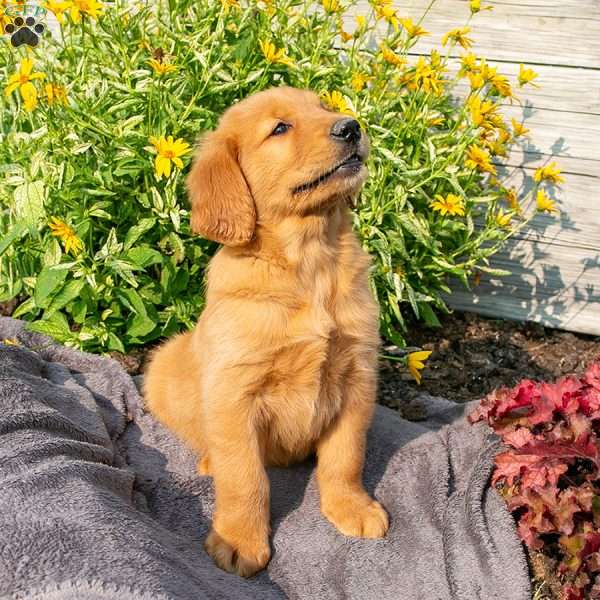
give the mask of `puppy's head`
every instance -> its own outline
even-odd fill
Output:
[[[203,138],[187,182],[192,208],[191,229],[210,239],[229,245],[242,245],[252,240],[257,220],[261,223],[274,223],[289,215],[303,216],[323,210],[339,200],[353,200],[367,175],[364,163],[368,153],[368,139],[355,119],[329,110],[313,92],[290,88],[274,88],[254,95],[235,105],[224,113],[216,130]]]

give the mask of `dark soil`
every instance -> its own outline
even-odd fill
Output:
[[[581,373],[591,361],[600,356],[600,336],[581,335],[547,328],[535,323],[523,323],[491,319],[468,313],[455,313],[442,318],[442,327],[433,329],[414,324],[407,337],[409,344],[433,351],[423,372],[422,384],[418,386],[404,366],[392,361],[382,360],[380,375],[380,403],[401,411],[405,418],[415,420],[426,417],[415,398],[422,393],[444,397],[459,403],[481,398],[499,386],[512,386],[524,378],[549,381],[570,373]]]

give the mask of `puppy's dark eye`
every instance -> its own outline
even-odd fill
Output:
[[[288,124],[283,122],[279,122],[270,134],[273,136],[281,135],[287,132],[291,127],[292,126]]]

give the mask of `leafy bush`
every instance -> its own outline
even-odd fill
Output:
[[[472,54],[465,51],[459,74],[451,73],[449,59],[436,51],[415,60],[407,54],[426,32],[420,25],[399,17],[387,0],[377,0],[367,15],[343,19],[340,1],[256,0],[160,0],[148,7],[123,1],[104,6],[94,0],[46,1],[63,23],[60,43],[46,38],[33,50],[0,42],[0,75],[7,83],[0,106],[0,301],[19,299],[15,315],[31,320],[33,329],[50,334],[68,344],[95,351],[125,350],[193,325],[202,307],[203,270],[216,245],[190,235],[188,210],[183,183],[196,136],[214,127],[220,114],[233,102],[261,89],[282,84],[314,89],[337,110],[358,115],[371,137],[370,177],[355,213],[355,225],[364,246],[376,259],[371,279],[382,310],[382,333],[395,343],[402,346],[406,306],[429,325],[438,324],[436,312],[448,310],[441,295],[448,290],[449,276],[467,282],[480,271],[499,274],[488,268],[488,260],[506,239],[527,224],[536,210],[555,210],[551,199],[537,186],[519,203],[517,192],[498,183],[495,164],[525,131],[522,123],[505,124],[499,104],[514,96],[508,80]],[[444,37],[445,50],[471,46],[467,28],[457,28]],[[540,175],[540,181],[561,179],[553,166]],[[462,100],[452,94],[457,82],[464,82],[468,91]],[[536,73],[522,68],[518,85],[529,83]],[[378,26],[382,42],[374,42]]]
[[[496,456],[492,482],[506,500],[518,523],[518,534],[529,548],[539,550],[560,561],[558,569],[564,580],[564,597],[568,600],[600,598],[600,359],[580,378],[568,377],[551,384],[525,380],[511,390],[505,388],[492,392],[469,417],[471,422],[486,420],[509,449]]]

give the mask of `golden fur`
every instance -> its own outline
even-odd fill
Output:
[[[227,110],[216,129],[203,140],[188,179],[193,230],[224,244],[209,265],[206,306],[194,331],[174,337],[154,352],[145,377],[145,395],[148,409],[200,455],[198,473],[213,475],[216,494],[215,515],[204,547],[221,568],[249,577],[269,561],[269,485],[265,465],[288,465],[315,452],[322,512],[344,535],[376,538],[384,536],[389,525],[386,511],[366,493],[361,482],[367,430],[374,406],[378,344],[378,310],[368,286],[369,259],[353,234],[347,204],[355,198],[366,176],[366,168],[340,169],[315,185],[318,176],[329,173],[355,150],[363,159],[369,150],[365,134],[355,145],[331,137],[331,127],[343,116],[326,109],[312,92],[280,87],[256,94]],[[270,135],[280,121],[292,126],[281,135]]]

